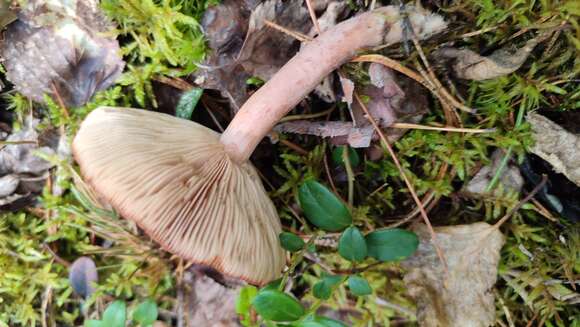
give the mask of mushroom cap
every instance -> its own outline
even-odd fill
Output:
[[[102,107],[91,112],[83,122],[73,142],[73,154],[86,181],[114,207],[122,216],[135,222],[166,250],[192,262],[207,265],[229,276],[239,278],[254,284],[264,284],[278,277],[285,264],[285,255],[278,241],[281,225],[275,208],[265,191],[254,167],[248,162],[238,164],[230,159],[219,140],[219,134],[199,124],[160,113],[137,109]]]

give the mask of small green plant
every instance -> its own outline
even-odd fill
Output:
[[[282,279],[259,290],[253,287],[243,288],[237,301],[237,310],[245,326],[259,326],[261,322],[273,327],[275,323],[292,323],[292,326],[345,326],[341,322],[315,315],[316,311],[324,301],[330,299],[333,293],[346,282],[351,294],[356,297],[370,295],[373,291],[370,283],[359,272],[358,265],[370,257],[380,262],[395,262],[412,255],[418,246],[418,238],[414,233],[399,229],[374,230],[365,235],[353,224],[353,219],[349,209],[339,198],[323,185],[313,180],[306,180],[299,188],[298,193],[300,204],[308,221],[317,227],[309,237],[309,242],[304,242],[300,236],[287,232],[281,233],[279,237],[282,246],[293,253],[292,262]],[[290,275],[303,260],[306,253],[317,253],[313,243],[317,237],[324,237],[326,232],[341,232],[338,242],[338,253],[347,262],[351,272],[340,274],[325,274],[312,286],[311,293],[318,300],[308,309],[289,293],[283,292]],[[250,312],[252,308],[260,315],[262,321],[253,321]]]
[[[85,321],[85,327],[123,327],[127,326],[127,306],[125,302],[120,300],[116,300],[109,304],[105,311],[103,313],[101,320],[89,320]],[[150,327],[157,320],[158,312],[156,303],[152,299],[148,299],[137,305],[132,312],[132,318],[130,326]]]

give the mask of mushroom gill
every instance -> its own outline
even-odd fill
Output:
[[[102,107],[93,111],[84,121],[73,142],[73,152],[86,180],[115,207],[122,216],[135,222],[165,249],[193,262],[208,265],[230,276],[240,278],[255,284],[262,284],[278,277],[284,265],[284,253],[279,245],[278,238],[281,228],[276,210],[264,189],[254,167],[249,162],[237,163],[230,159],[219,139],[219,134],[199,124],[164,114],[143,110],[124,108]]]

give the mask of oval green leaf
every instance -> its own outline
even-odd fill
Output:
[[[418,247],[419,241],[415,233],[400,229],[389,229],[371,232],[365,237],[369,256],[381,261],[395,261],[403,259],[413,254]]]
[[[305,309],[298,301],[288,294],[274,290],[266,290],[258,293],[252,302],[252,304],[256,311],[265,319],[280,322],[284,322],[295,321],[301,318],[305,313]]]
[[[348,280],[348,286],[351,291],[352,294],[357,296],[361,296],[368,295],[372,293],[372,289],[366,279],[363,278],[359,276],[350,276]]]
[[[296,252],[300,250],[304,247],[305,243],[300,237],[292,233],[286,232],[282,232],[279,236],[280,243],[283,248],[291,252]]]
[[[341,230],[349,226],[352,222],[351,214],[345,205],[329,190],[325,186],[315,181],[311,180],[303,183],[299,190],[299,198],[301,206],[306,216],[311,223],[324,230],[333,232]]]
[[[158,315],[158,309],[156,303],[152,299],[148,299],[143,302],[139,304],[133,313],[133,320],[137,322],[142,326],[149,326],[153,324],[156,320]]]
[[[343,281],[343,276],[337,275],[325,275],[322,280],[314,284],[312,291],[313,291],[313,295],[317,298],[326,300],[329,299],[335,286]]]
[[[340,146],[335,148],[332,153],[332,159],[335,164],[336,165],[345,166],[345,163],[343,158],[344,146]],[[353,148],[349,147],[348,148],[348,156],[351,167],[357,167],[360,163],[360,159],[357,152]]]
[[[339,240],[338,247],[338,251],[341,256],[346,259],[350,261],[362,261],[367,255],[367,247],[365,239],[363,235],[357,227],[351,226],[344,231],[341,236]]]
[[[104,312],[102,322],[104,326],[117,327],[125,327],[126,319],[126,306],[125,302],[120,300],[116,300],[110,304]]]

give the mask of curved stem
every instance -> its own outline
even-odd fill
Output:
[[[221,141],[232,160],[239,162],[246,161],[262,138],[272,129],[275,124],[315,88],[322,80],[326,76],[342,64],[354,57],[357,51],[376,46],[382,43],[388,29],[392,22],[396,22],[399,14],[397,7],[384,7],[364,14],[345,21],[328,30],[312,41],[308,43],[263,86],[249,98],[236,115],[221,137]]]

